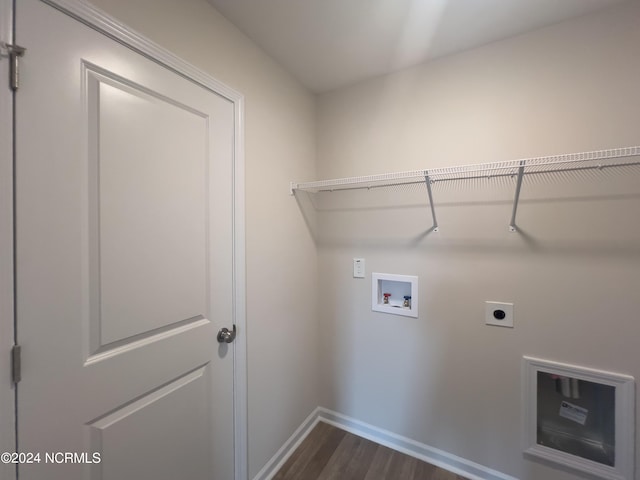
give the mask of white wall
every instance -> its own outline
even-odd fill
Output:
[[[521,452],[521,358],[524,354],[629,374],[640,380],[640,353],[638,349],[640,298],[640,170],[636,168],[526,179],[518,219],[522,232],[508,233],[514,182],[494,180],[435,186],[434,194],[441,232],[424,235],[431,222],[424,187],[392,193],[366,192],[321,194],[301,202],[309,217],[317,217],[317,240],[319,248],[322,406],[523,479],[565,480],[577,477],[524,458]],[[318,97],[318,179],[523,158],[640,144],[640,54],[640,5],[635,3],[466,52]],[[370,275],[373,271],[420,276],[420,319],[370,312]],[[515,330],[484,326],[484,300],[515,302]],[[367,280],[352,279],[352,257],[366,257]]]
[[[588,175],[526,183],[520,215],[521,235],[507,233],[512,185],[496,183],[487,188],[438,187],[436,191],[441,233],[423,236],[429,220],[423,191],[414,190],[387,198],[335,197],[317,204],[323,211],[313,211],[303,202],[302,208],[286,193],[289,180],[323,178],[508,159],[639,143],[639,7],[628,6],[498,43],[329,94],[316,99],[203,0],[93,0],[97,6],[246,96],[247,278],[249,362],[249,470],[251,479],[318,404],[524,479],[571,479],[575,477],[523,459],[520,450],[520,359],[523,353],[640,376],[640,356],[637,351],[640,272],[639,179],[637,170],[597,177]],[[370,312],[370,282],[351,278],[351,257],[366,256],[367,270],[420,275],[421,314],[418,320]],[[516,305],[516,327],[513,331],[483,326],[483,300],[513,301]],[[304,215],[316,231],[319,261]],[[398,208],[372,209],[371,205],[402,205]],[[317,367],[318,355],[322,364],[319,385]],[[315,322],[316,301],[321,314]]]
[[[247,298],[249,401],[249,473],[251,479],[318,404],[317,385],[317,348],[315,315],[317,264],[315,246],[297,206],[288,194],[289,179],[315,177],[315,99],[246,37],[203,0],[94,0],[95,5],[197,67],[245,95],[246,117],[246,209],[247,249]]]

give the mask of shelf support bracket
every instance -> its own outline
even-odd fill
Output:
[[[431,180],[427,172],[425,172],[425,180],[429,201],[432,217],[433,224],[430,230],[434,232],[439,232],[439,229],[436,217],[431,185]]]
[[[516,187],[513,206],[512,214],[509,229],[510,232],[517,232],[516,217],[519,200],[524,172],[525,166],[525,162],[523,159],[520,163],[518,170],[518,174]]]

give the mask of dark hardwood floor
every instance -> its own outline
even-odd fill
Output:
[[[462,477],[412,457],[393,450],[320,421],[273,478],[273,480],[466,480]]]

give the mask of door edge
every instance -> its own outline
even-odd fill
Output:
[[[16,452],[15,388],[11,374],[11,349],[15,341],[14,278],[14,184],[13,93],[9,86],[9,63],[5,48],[0,48],[0,452]],[[14,17],[13,0],[0,0],[0,41],[2,45],[14,43],[13,21]],[[16,465],[2,461],[0,465],[0,478],[16,478]]]

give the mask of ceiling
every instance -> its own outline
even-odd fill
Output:
[[[420,63],[438,57],[481,45],[599,10],[620,3],[625,0],[207,0],[219,11],[313,92],[320,93]]]

